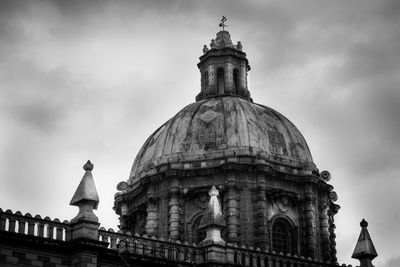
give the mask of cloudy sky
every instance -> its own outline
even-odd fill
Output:
[[[274,108],[286,116],[301,130],[309,145],[319,170],[329,170],[342,207],[336,219],[339,263],[359,264],[350,258],[360,231],[359,223],[363,217],[369,222],[369,230],[379,255],[374,261],[376,266],[391,267],[400,266],[400,194],[400,85],[400,0],[374,1],[359,0],[343,1],[183,1],[173,0],[155,1],[13,1],[1,0],[0,5],[0,208],[71,220],[77,213],[77,208],[68,204],[83,174],[82,165],[90,158],[95,166],[93,173],[100,198],[97,214],[103,226],[115,228],[118,222],[112,208],[116,183],[127,179],[134,159],[145,139],[158,127],[194,99],[200,88],[200,76],[196,66],[203,46],[215,37],[221,15],[227,16],[230,33],[234,42],[241,40],[250,62],[249,87],[254,101]]]

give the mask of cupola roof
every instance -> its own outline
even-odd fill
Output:
[[[232,96],[221,96],[201,100],[191,104],[184,108],[153,133],[147,140],[139,152],[133,164],[130,177],[132,181],[144,176],[155,174],[163,170],[160,166],[171,165],[175,168],[187,170],[210,167],[209,163],[218,159],[218,162],[231,158],[247,156],[259,161],[280,163],[302,169],[307,165],[314,166],[311,154],[307,144],[297,127],[279,112],[265,106],[253,103],[243,98]]]
[[[198,64],[201,76],[201,91],[196,98],[196,102],[191,104],[184,108],[154,132],[145,143],[139,152],[132,166],[129,182],[135,183],[144,177],[158,174],[170,169],[194,170],[219,166],[229,161],[233,162],[239,157],[248,157],[252,159],[252,164],[261,163],[283,171],[277,164],[288,166],[297,174],[311,174],[316,168],[306,141],[295,125],[278,112],[265,106],[253,103],[248,89],[247,76],[250,67],[242,46],[241,42],[233,43],[229,32],[223,30],[218,32],[216,38],[211,40],[210,48],[204,46],[203,53]]]

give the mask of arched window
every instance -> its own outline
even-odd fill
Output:
[[[235,94],[238,94],[239,92],[239,73],[238,69],[234,69],[233,72],[233,87],[234,85],[233,89]]]
[[[293,231],[292,227],[286,219],[280,218],[276,220],[275,221],[272,226],[272,249],[278,252],[288,253],[288,252],[292,253],[294,248],[293,241],[294,236],[293,235]]]
[[[204,240],[206,236],[206,232],[205,229],[199,229],[199,227],[201,220],[202,216],[200,215],[193,220],[192,227],[191,232],[192,230],[192,242],[198,243]]]
[[[225,83],[225,78],[224,69],[222,68],[218,68],[217,71],[217,90],[218,94],[223,94],[225,90],[224,91]]]

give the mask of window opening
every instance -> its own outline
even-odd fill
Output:
[[[222,68],[218,68],[217,73],[217,88],[218,94],[223,94],[225,90],[224,89],[225,84],[224,69]]]

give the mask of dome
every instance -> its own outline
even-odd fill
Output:
[[[260,159],[272,165],[278,163],[299,168],[303,168],[308,165],[314,165],[310,151],[306,142],[299,130],[285,117],[276,111],[263,105],[253,103],[249,100],[236,96],[224,95],[200,100],[185,107],[153,133],[147,140],[139,152],[134,162],[130,176],[131,183],[142,177],[162,172],[162,166],[173,165],[172,169],[198,169],[223,164],[227,158],[251,157],[255,159]]]

